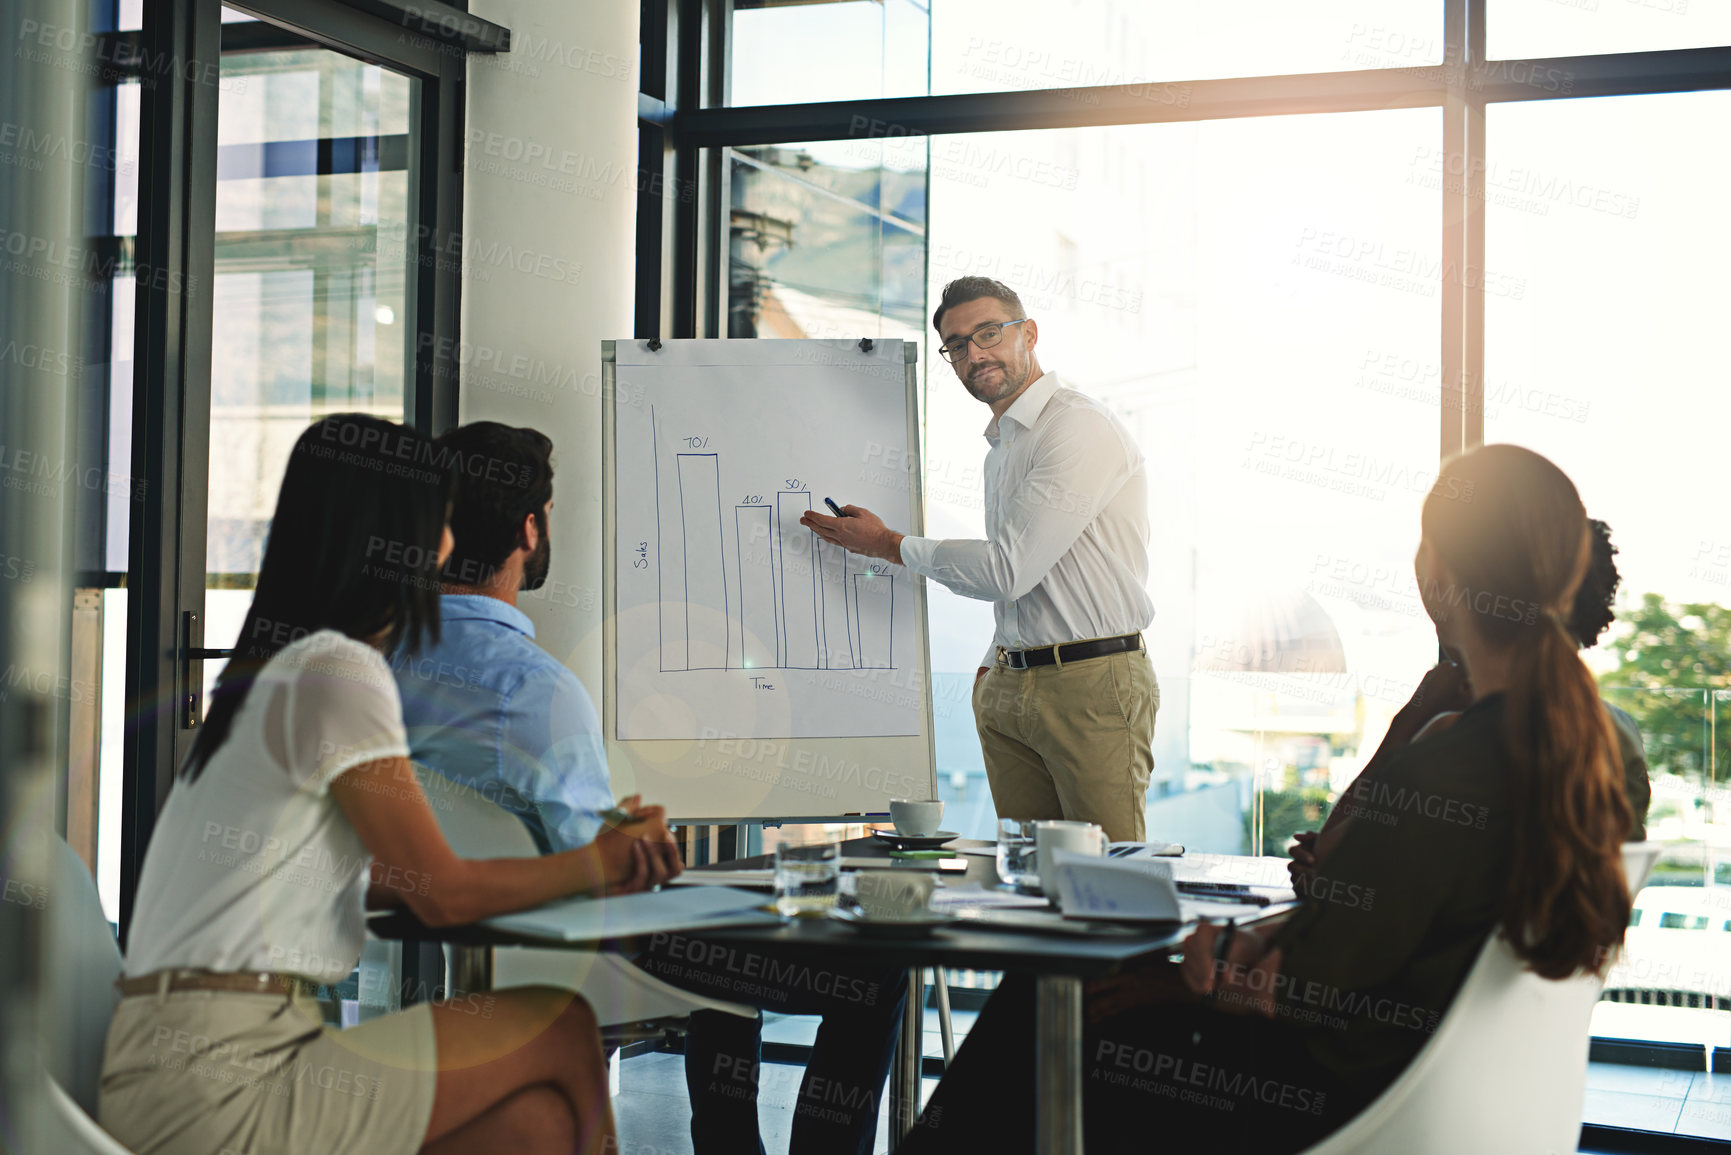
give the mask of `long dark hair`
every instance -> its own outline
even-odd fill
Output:
[[[383,651],[416,650],[424,633],[437,640],[439,627],[438,554],[452,493],[452,477],[429,440],[412,429],[365,414],[349,413],[327,416],[303,432],[292,449],[277,500],[255,592],[233,654],[216,681],[209,711],[181,771],[193,782],[226,738],[258,672],[285,646],[324,628],[361,641],[383,634]]]
[[[1504,739],[1511,770],[1516,840],[1501,921],[1517,953],[1543,978],[1562,978],[1579,971],[1604,972],[1627,924],[1631,904],[1621,865],[1621,843],[1631,824],[1615,740],[1598,689],[1565,625],[1592,547],[1584,509],[1572,481],[1548,459],[1517,446],[1492,444],[1448,461],[1423,509],[1424,536],[1461,587],[1450,601],[1473,615],[1479,634],[1492,644],[1509,649],[1513,658],[1504,707]]]

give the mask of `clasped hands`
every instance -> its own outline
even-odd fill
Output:
[[[678,847],[666,823],[665,808],[661,806],[641,806],[641,795],[632,795],[620,802],[617,811],[604,816],[605,824],[594,841],[603,868],[604,884],[598,893],[623,894],[652,890],[682,873],[683,867]]]

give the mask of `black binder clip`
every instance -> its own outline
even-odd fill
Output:
[[[861,351],[868,353],[872,352],[875,346],[873,339],[862,337],[858,344]]]
[[[652,352],[658,352],[662,347],[662,343],[659,337],[652,337],[648,342],[647,347]]]

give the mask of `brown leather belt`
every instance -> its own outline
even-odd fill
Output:
[[[1014,651],[1000,648],[998,653],[999,661],[1014,669],[1024,669],[1035,666],[1056,665],[1124,652],[1143,649],[1143,637],[1139,632],[1115,637]]]
[[[287,995],[296,993],[315,994],[318,984],[300,977],[272,972],[215,972],[192,970],[164,970],[140,977],[116,979],[115,985],[124,997],[159,995],[181,991],[229,991],[242,993]]]

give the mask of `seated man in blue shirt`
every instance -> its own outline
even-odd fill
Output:
[[[412,759],[517,813],[545,853],[583,845],[593,839],[612,800],[600,722],[590,697],[574,674],[534,642],[534,624],[515,604],[520,591],[540,589],[550,570],[549,512],[552,502],[551,441],[535,430],[479,421],[446,433],[435,443],[459,479],[450,521],[455,545],[443,573],[440,641],[394,661]],[[798,975],[778,989],[761,984],[755,996],[741,999],[734,974],[712,963],[730,952],[702,949],[686,935],[668,935],[636,960],[646,971],[682,989],[778,1012],[825,1016],[796,1102],[790,1153],[872,1153],[877,1117],[906,990],[906,972],[866,968],[809,982],[812,967],[755,968],[754,973]],[[713,1011],[693,1012],[685,1057],[696,1155],[761,1154],[756,1115],[757,1074],[761,1048],[761,1020]],[[667,876],[661,863],[641,862],[638,881],[653,883]]]
[[[599,719],[586,689],[568,668],[534,642],[535,624],[516,605],[518,593],[542,588],[549,570],[550,545],[545,526],[552,496],[552,470],[533,463],[548,458],[552,443],[536,432],[476,424],[477,443],[508,434],[518,444],[501,457],[482,447],[441,440],[440,448],[459,471],[472,466],[478,475],[462,474],[463,491],[451,511],[453,536],[461,532],[463,545],[454,551],[443,574],[440,642],[393,660],[414,760],[474,789],[522,818],[543,853],[588,844],[598,833],[601,812],[613,805]],[[488,469],[501,483],[486,480]]]

